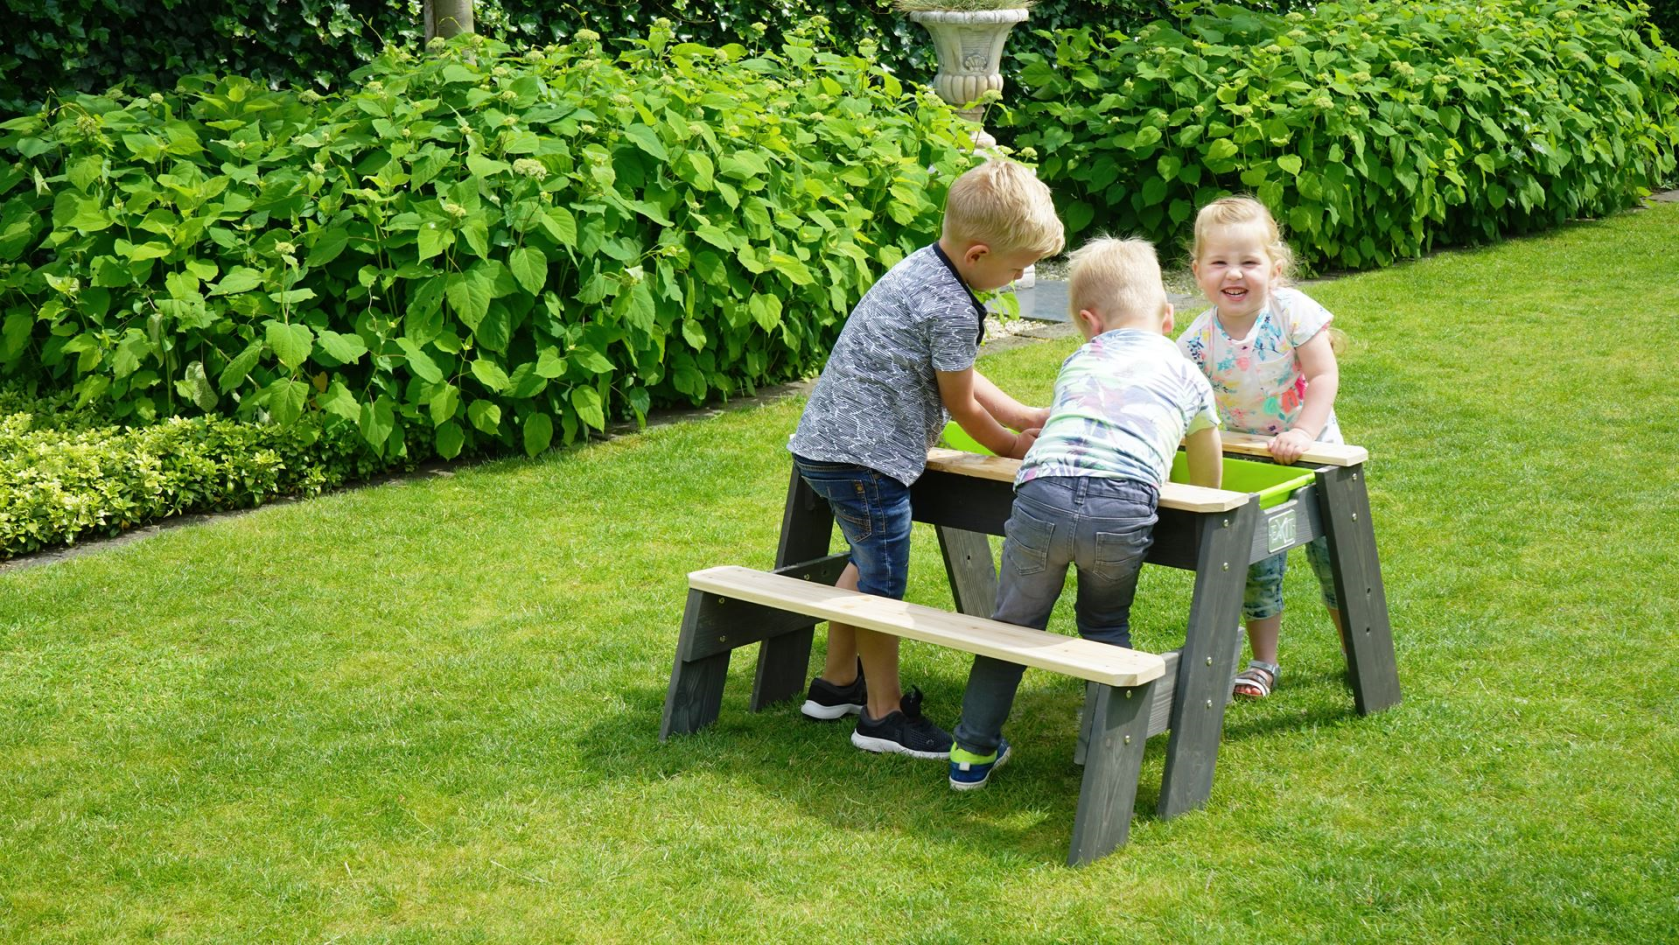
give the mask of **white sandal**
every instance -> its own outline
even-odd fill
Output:
[[[1235,676],[1232,693],[1234,697],[1248,699],[1262,699],[1268,697],[1275,688],[1280,669],[1279,664],[1269,663],[1256,659],[1251,659],[1246,668]]]

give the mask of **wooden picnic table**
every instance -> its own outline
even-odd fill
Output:
[[[1166,819],[1203,805],[1210,794],[1224,715],[1238,658],[1240,610],[1248,565],[1325,535],[1344,622],[1350,685],[1358,713],[1370,714],[1398,704],[1401,694],[1364,473],[1368,452],[1357,446],[1315,444],[1295,466],[1312,473],[1314,480],[1277,506],[1261,509],[1256,495],[1170,483],[1161,491],[1159,518],[1147,563],[1195,571],[1196,576],[1182,648],[1165,654],[1167,675],[1155,686],[1148,735],[1171,731],[1156,815]],[[1011,509],[1017,460],[939,449],[930,450],[926,472],[911,489],[912,519],[935,526],[957,611],[989,618],[996,599],[996,571],[987,535],[1001,535]],[[795,471],[790,476],[775,572],[833,584],[846,563],[845,554],[829,554],[835,524],[827,503],[811,491]],[[734,647],[761,641],[750,706],[753,712],[803,694],[808,678],[815,620],[795,619],[731,638]],[[667,708],[665,731],[693,731],[715,719],[717,705],[685,705],[675,719]],[[1242,458],[1267,457],[1264,438],[1225,434],[1224,452]],[[692,690],[716,693],[707,702],[721,703],[721,680]],[[727,653],[706,672],[726,673]]]

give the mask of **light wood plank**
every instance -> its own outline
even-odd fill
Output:
[[[1344,444],[1314,443],[1294,465],[1313,466],[1334,466],[1343,467],[1363,464],[1368,461],[1368,451],[1362,447]],[[1270,437],[1248,434],[1221,431],[1220,436],[1223,452],[1230,454],[1258,456],[1269,458],[1270,453],[1267,447]]]
[[[1164,661],[1157,655],[1064,636],[800,580],[737,566],[723,566],[689,573],[689,584],[692,589],[929,643],[1118,687],[1136,687],[1164,675]]]
[[[996,481],[1013,482],[1020,464],[1020,460],[935,447],[928,452],[927,469]],[[1161,488],[1160,507],[1202,513],[1230,511],[1245,505],[1250,499],[1249,494],[1168,482]]]

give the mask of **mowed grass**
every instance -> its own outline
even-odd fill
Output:
[[[802,407],[795,399],[542,457],[490,464],[228,518],[62,563],[0,575],[0,938],[13,941],[903,941],[1664,941],[1679,923],[1679,556],[1679,413],[1668,356],[1679,321],[1679,205],[1664,206],[1493,248],[1452,254],[1310,287],[1349,335],[1338,412],[1350,439],[1371,449],[1370,484],[1405,698],[1401,707],[1369,718],[1354,713],[1338,651],[1303,560],[1290,571],[1281,689],[1270,701],[1232,706],[1209,806],[1169,822],[1153,817],[1165,743],[1151,743],[1130,845],[1086,869],[1062,867],[1079,783],[1072,756],[1080,687],[1061,677],[1029,672],[1009,732],[1017,758],[984,793],[950,793],[942,765],[856,753],[843,726],[805,723],[790,706],[748,714],[753,650],[736,656],[721,720],[707,732],[661,744],[656,737],[689,571],[721,563],[771,566],[789,466],[782,447]],[[1134,616],[1141,646],[1171,648],[1188,609],[1188,575],[1149,568]],[[908,643],[904,675],[925,688],[934,719],[953,724],[968,663],[958,655]],[[1071,340],[988,356],[983,369],[1024,398],[1044,399]],[[917,533],[910,599],[950,605],[932,533]]]

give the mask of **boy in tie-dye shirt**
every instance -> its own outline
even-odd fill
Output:
[[[1072,565],[1078,570],[1076,622],[1082,637],[1121,646],[1129,646],[1129,612],[1141,566],[1152,541],[1160,487],[1165,483],[1180,442],[1186,443],[1191,482],[1216,488],[1222,479],[1219,421],[1210,384],[1166,336],[1173,324],[1154,248],[1144,240],[1101,239],[1073,253],[1070,269],[1070,309],[1087,343],[1066,359],[1057,378],[1049,419],[1020,466],[1011,516],[1006,525],[995,620],[1043,630]],[[1007,760],[1011,749],[1001,733],[1024,669],[1016,664],[978,656],[972,669],[950,758],[949,780],[957,791],[983,787],[993,770]]]

